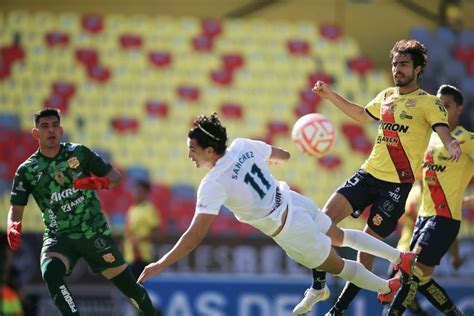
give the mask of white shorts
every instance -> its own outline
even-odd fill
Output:
[[[288,214],[285,225],[279,234],[273,238],[278,245],[286,252],[289,257],[306,267],[312,269],[321,265],[328,258],[331,248],[331,240],[326,234],[331,225],[332,221],[326,214],[322,212],[312,200],[302,195],[292,191],[291,194],[291,200],[288,206]]]

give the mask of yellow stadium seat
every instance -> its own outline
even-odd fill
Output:
[[[53,13],[46,11],[40,11],[32,13],[31,27],[34,29],[40,30],[44,32],[55,30],[57,26],[57,17],[58,16]]]
[[[62,31],[66,32],[71,35],[72,34],[81,30],[81,18],[79,14],[75,12],[64,12],[58,14],[57,23],[57,31]]]

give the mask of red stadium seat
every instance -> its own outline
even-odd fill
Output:
[[[170,53],[169,52],[157,50],[158,51],[151,51],[148,56],[151,63],[153,65],[159,68],[162,68],[170,66],[172,62],[172,58]]]
[[[87,72],[89,79],[96,82],[101,83],[107,82],[110,79],[111,75],[111,71],[107,68],[101,65],[97,64],[87,68]]]
[[[360,75],[364,75],[370,72],[374,69],[374,64],[372,60],[369,56],[359,56],[361,57],[356,57],[349,60],[348,63],[349,68]]]
[[[74,96],[76,92],[76,87],[74,84],[64,81],[57,81],[52,83],[52,92],[57,95],[61,96],[67,100]]]
[[[13,44],[8,46],[4,46],[0,48],[0,52],[2,60],[2,64],[3,63],[11,64],[11,63],[24,60],[25,56],[25,53],[22,47],[18,44]]]
[[[68,46],[70,42],[70,37],[68,33],[56,31],[52,31],[45,34],[45,39],[47,46],[52,47],[61,47]]]
[[[228,70],[233,71],[243,66],[245,62],[244,58],[241,54],[235,53],[228,53],[230,54],[225,54],[221,56],[222,63],[224,68]]]
[[[81,25],[84,31],[88,32],[89,33],[98,33],[104,30],[104,20],[102,16],[93,14],[89,14],[87,15],[82,16],[81,21]]]
[[[68,109],[68,100],[64,97],[58,94],[53,93],[53,94],[46,98],[43,104],[45,109],[46,108],[54,108],[58,109],[63,113],[67,113]]]
[[[11,68],[10,64],[2,63],[0,63],[0,80],[4,80],[10,77],[11,71],[10,73],[10,68]]]
[[[209,52],[213,50],[213,38],[209,36],[205,35],[198,35],[194,37],[193,37],[191,41],[193,49],[198,52]]]
[[[205,19],[201,21],[202,34],[206,36],[213,38],[221,34],[223,29],[222,30],[222,25],[220,21],[215,19]]]
[[[311,88],[305,88],[299,91],[301,92],[299,93],[301,101],[302,101],[305,103],[316,106],[320,104],[322,100],[322,98],[317,94],[313,92],[312,92]]]
[[[137,133],[139,128],[139,123],[137,119],[136,118],[124,117],[118,117],[112,120],[112,125],[114,129],[117,133]]]
[[[146,110],[148,115],[152,117],[163,118],[169,117],[168,116],[169,112],[169,107],[167,103],[163,101],[159,100],[150,100],[146,102]]]
[[[342,161],[340,157],[335,155],[328,154],[318,159],[318,164],[325,169],[329,171],[333,171],[338,169],[342,166]]]
[[[87,67],[91,67],[98,64],[99,62],[99,56],[97,51],[93,49],[85,48],[77,48],[75,54],[76,60],[83,65]]]
[[[371,152],[373,145],[371,141],[367,137],[365,131],[362,126],[352,123],[345,123],[342,127],[343,134],[349,143],[352,149],[357,152],[368,154]]]
[[[287,46],[288,50],[291,55],[302,55],[304,56],[309,55],[310,51],[310,45],[307,41],[295,39],[291,39],[287,41]]]
[[[243,110],[241,106],[239,104],[227,102],[220,105],[220,111],[225,119],[229,119],[240,120],[243,118]]]
[[[335,81],[334,77],[326,73],[322,72],[313,72],[308,75],[308,84],[310,88],[313,88],[314,84],[318,81],[322,81],[330,85],[335,83]]]
[[[317,112],[317,108],[318,108],[316,104],[310,104],[303,101],[300,101],[294,108],[294,112],[295,116],[299,118],[300,117],[305,115],[308,114]]]
[[[132,49],[138,49],[142,47],[143,41],[142,37],[140,35],[132,34],[122,34],[119,38],[119,42],[122,49],[127,49],[125,50]]]
[[[215,70],[214,70],[210,72],[210,76],[212,81],[217,84],[221,86],[228,86],[232,84],[233,80],[233,76],[232,71],[223,68]]]
[[[273,120],[275,121],[270,121],[267,125],[267,129],[269,133],[272,137],[277,136],[287,136],[289,133],[289,127],[287,123],[288,122]]]
[[[181,99],[194,102],[199,100],[200,96],[200,91],[198,87],[187,85],[179,85],[177,88],[177,94]]]
[[[321,24],[319,30],[322,37],[328,40],[332,40],[333,41],[337,40],[342,37],[342,32],[339,26],[335,24],[325,23]]]

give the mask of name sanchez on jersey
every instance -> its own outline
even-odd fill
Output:
[[[232,179],[237,180],[239,172],[244,162],[249,159],[254,158],[254,154],[253,151],[250,151],[243,154],[242,154],[240,158],[238,158],[237,162],[234,166],[233,172]]]

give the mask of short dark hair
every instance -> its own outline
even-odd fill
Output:
[[[421,65],[421,69],[419,75],[420,77],[423,72],[428,62],[427,49],[422,43],[418,41],[413,39],[409,40],[404,39],[396,42],[389,55],[392,60],[396,53],[405,54],[409,54],[413,62],[413,67],[415,68]]]
[[[55,108],[46,108],[44,109],[39,111],[35,113],[34,114],[34,121],[35,127],[37,127],[39,122],[40,118],[45,117],[55,116],[58,120],[59,122],[61,121],[60,116],[60,110]]]
[[[463,104],[463,96],[461,92],[457,87],[450,85],[445,84],[440,86],[437,92],[437,95],[451,95],[453,98],[457,106],[462,106]]]
[[[144,179],[140,179],[136,181],[136,186],[139,187],[143,188],[145,191],[145,192],[149,193],[151,190],[151,185],[149,181]]]
[[[193,122],[193,127],[189,131],[187,136],[191,139],[196,139],[199,146],[203,148],[212,147],[217,154],[223,154],[227,147],[227,135],[226,128],[222,126],[217,114],[218,113],[214,113],[208,116],[204,115],[199,115]]]

